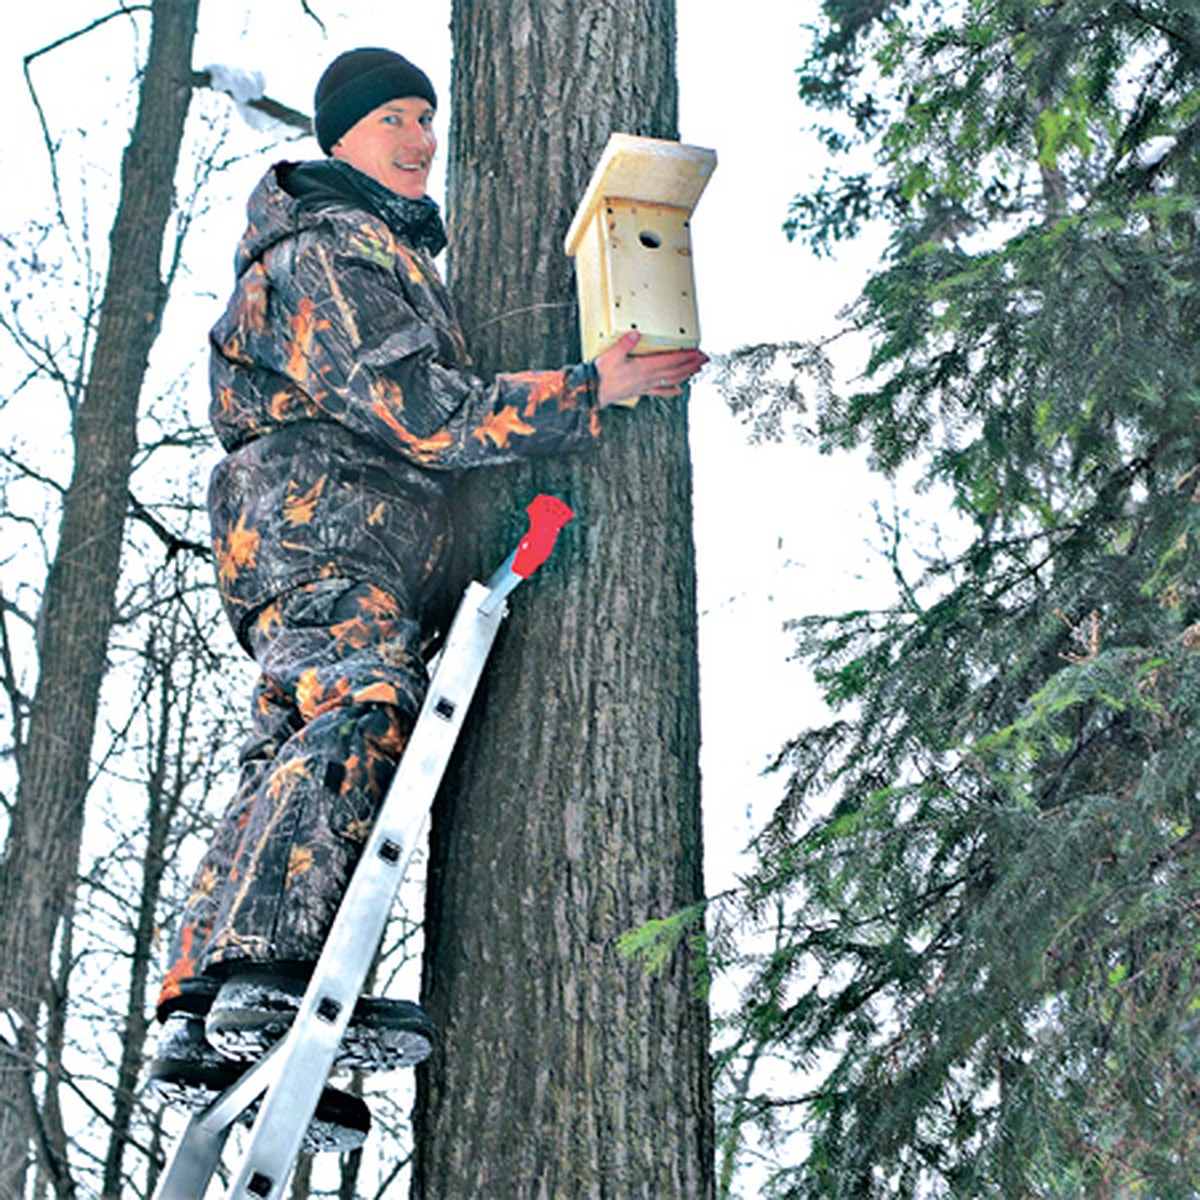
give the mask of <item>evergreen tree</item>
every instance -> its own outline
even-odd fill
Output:
[[[1194,1196],[1200,1172],[1200,1020],[1197,1016],[1200,597],[1196,590],[1200,344],[1197,315],[1200,106],[1200,16],[1191,0],[969,0],[950,6],[916,0],[825,0],[811,56],[798,73],[802,97],[830,114],[822,134],[838,165],[794,206],[790,229],[824,251],[876,220],[890,224],[891,247],[853,314],[873,347],[867,374],[853,395],[822,399],[815,419],[822,450],[868,446],[877,469],[948,489],[961,528],[952,546],[896,549],[897,597],[887,608],[797,621],[799,647],[835,715],[785,748],[786,794],[760,838],[745,893],[750,916],[779,923],[773,944],[758,957],[739,1020],[745,1054],[784,1054],[819,1080],[801,1097],[745,1088],[738,1119],[802,1112],[809,1137],[803,1161],[779,1169],[769,1195],[806,1197],[939,1196],[983,1197]],[[870,170],[840,169],[871,153]]]

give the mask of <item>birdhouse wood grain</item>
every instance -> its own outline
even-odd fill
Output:
[[[565,241],[566,252],[575,258],[583,351],[588,359],[594,358],[632,328],[642,334],[635,354],[698,347],[700,335],[690,229],[692,212],[717,163],[714,151],[677,142],[613,133],[599,161],[573,219]]]

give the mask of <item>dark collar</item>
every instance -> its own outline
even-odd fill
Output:
[[[281,163],[275,170],[281,187],[298,201],[300,211],[310,211],[333,204],[353,206],[364,210],[383,220],[397,237],[434,257],[447,245],[445,229],[437,203],[427,196],[417,200],[398,195],[359,170],[340,160],[333,158],[301,163]]]

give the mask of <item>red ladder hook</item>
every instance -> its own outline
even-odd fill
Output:
[[[495,571],[488,583],[489,594],[481,607],[488,612],[499,604],[523,581],[529,578],[547,559],[553,551],[559,532],[575,515],[572,509],[558,497],[543,493],[536,496],[526,509],[529,519],[529,528],[507,560]]]

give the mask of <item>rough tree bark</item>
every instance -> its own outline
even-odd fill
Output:
[[[636,411],[606,414],[603,446],[595,454],[475,476],[464,484],[460,503],[472,530],[466,556],[475,574],[499,562],[523,527],[523,507],[538,490],[560,494],[579,512],[552,561],[513,603],[452,773],[436,807],[432,834],[424,998],[444,1032],[439,1053],[419,1074],[413,1194],[423,1200],[481,1197],[709,1197],[714,1183],[707,1013],[685,952],[653,979],[617,950],[621,933],[698,900],[702,889],[698,772],[698,700],[690,480],[685,410],[680,402],[644,401]],[[486,371],[578,361],[573,275],[561,241],[595,161],[613,129],[665,138],[676,136],[674,0],[613,0],[603,5],[549,5],[537,0],[456,0],[452,13],[455,52],[450,160],[451,280],[475,354]]]
[[[62,1151],[47,1138],[34,1100],[39,1028],[48,1007],[60,1001],[48,989],[55,940],[74,891],[96,713],[114,607],[141,384],[166,297],[161,271],[164,232],[172,210],[174,176],[190,94],[191,56],[199,0],[153,0],[151,35],[135,126],[123,160],[119,206],[111,233],[108,275],[86,393],[74,416],[74,471],[64,499],[56,552],[45,584],[39,621],[39,672],[24,746],[20,747],[18,789],[0,869],[0,1009],[13,1013],[22,1025],[17,1047],[4,1048],[6,1085],[0,1098],[0,1197],[21,1197],[31,1146],[35,1146],[51,1179],[65,1172],[65,1164],[53,1161]]]

